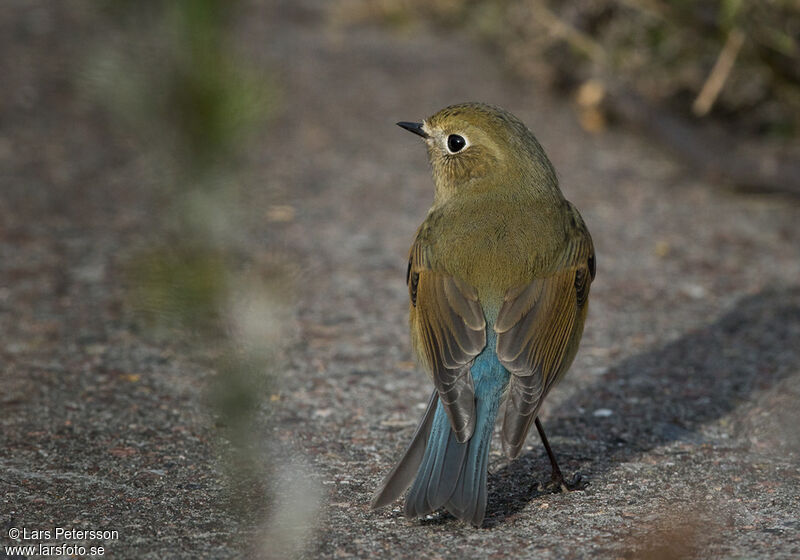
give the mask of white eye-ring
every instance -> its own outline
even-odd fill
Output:
[[[449,134],[446,141],[446,146],[449,153],[454,154],[464,149],[468,144],[466,138],[461,135],[457,134]]]

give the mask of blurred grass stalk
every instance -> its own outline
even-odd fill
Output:
[[[105,43],[88,62],[84,75],[90,89],[131,136],[139,153],[155,170],[154,196],[164,204],[154,232],[159,239],[129,262],[132,303],[150,328],[158,332],[181,331],[201,355],[211,355],[217,374],[208,394],[231,450],[226,456],[232,489],[231,504],[248,527],[254,524],[256,514],[280,527],[290,521],[295,526],[309,525],[318,504],[318,492],[306,481],[287,481],[302,489],[302,499],[291,507],[267,508],[275,492],[270,480],[279,468],[260,438],[265,432],[256,419],[278,376],[278,352],[291,311],[287,275],[273,262],[267,271],[249,265],[253,248],[247,246],[249,208],[239,200],[235,170],[244,153],[249,132],[257,129],[277,102],[276,89],[237,59],[230,31],[238,3],[228,0],[150,0],[143,2],[106,2],[102,4],[109,27]],[[283,558],[299,552],[300,539],[285,532],[279,547]],[[271,531],[261,529],[256,556],[275,557],[275,544],[260,542]]]

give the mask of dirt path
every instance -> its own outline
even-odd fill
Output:
[[[250,9],[240,31],[248,53],[282,88],[282,105],[251,162],[253,207],[279,202],[296,209],[293,221],[266,225],[252,239],[253,254],[280,251],[295,258],[299,268],[297,326],[279,399],[263,406],[271,412],[264,437],[278,441],[282,463],[307,465],[323,496],[315,528],[307,534],[307,557],[634,557],[670,544],[696,556],[793,558],[800,554],[798,404],[800,376],[800,207],[793,200],[729,195],[689,175],[648,140],[620,130],[590,137],[577,126],[569,101],[509,80],[490,56],[465,38],[424,29],[392,31],[363,25],[335,26],[316,2],[284,2]],[[99,129],[80,126],[91,112],[55,87],[25,95],[17,91],[2,121],[0,196],[0,330],[3,334],[0,375],[0,542],[7,544],[7,528],[62,525],[119,529],[120,539],[108,545],[114,557],[233,557],[255,521],[239,521],[220,507],[226,491],[213,441],[215,428],[201,401],[207,375],[174,345],[154,343],[132,330],[120,312],[121,292],[114,269],[148,226],[147,205],[131,181],[147,175],[132,161],[117,161]],[[423,147],[392,123],[422,118],[451,102],[479,99],[509,108],[533,128],[560,173],[563,192],[580,208],[597,244],[598,270],[584,342],[571,372],[548,401],[542,416],[565,471],[580,471],[591,483],[584,492],[542,496],[535,487],[549,476],[547,457],[533,436],[521,459],[509,463],[493,449],[486,529],[473,530],[444,515],[420,522],[404,519],[398,506],[372,513],[367,506],[371,493],[408,441],[431,386],[410,360],[404,278],[406,249],[433,196]],[[17,52],[34,52],[43,43],[22,39]]]

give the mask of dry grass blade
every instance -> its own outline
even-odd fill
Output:
[[[589,36],[565,21],[552,11],[541,1],[533,1],[531,4],[531,14],[536,17],[539,24],[544,26],[549,29],[554,36],[564,39],[570,46],[583,53],[594,62],[605,67],[607,60],[607,55],[605,50],[602,45]]]
[[[730,32],[724,45],[708,77],[693,104],[692,109],[695,115],[702,117],[710,111],[723,88],[732,70],[745,39],[745,35],[740,29],[736,28]]]

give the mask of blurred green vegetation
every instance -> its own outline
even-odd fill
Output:
[[[341,17],[377,19],[396,27],[425,19],[467,30],[499,49],[510,68],[522,77],[569,89],[591,80],[602,80],[609,86],[627,86],[650,101],[695,118],[712,118],[740,134],[793,139],[800,131],[800,4],[795,0],[541,0],[411,0],[389,1],[342,0],[337,8]]]
[[[102,4],[107,21],[111,27],[108,44],[94,55],[87,68],[87,74],[107,108],[141,140],[143,149],[170,159],[165,163],[175,171],[186,175],[169,182],[169,187],[184,190],[225,187],[215,174],[235,164],[248,135],[261,124],[277,103],[277,88],[267,78],[248,66],[238,53],[228,31],[239,2],[210,0],[183,0],[172,2],[149,0],[143,2],[107,2]]]
[[[208,400],[220,431],[220,442],[231,484],[230,511],[252,522],[268,514],[271,495],[272,458],[264,441],[261,410],[277,386],[278,357],[291,300],[288,274],[279,261],[255,254],[249,236],[262,227],[243,194],[236,168],[246,155],[251,134],[262,129],[278,102],[277,88],[267,77],[250,67],[239,53],[232,30],[239,3],[227,0],[149,0],[142,2],[101,2],[102,45],[89,56],[84,71],[87,88],[111,116],[113,125],[133,144],[133,149],[153,171],[152,194],[160,207],[148,242],[131,257],[126,266],[129,306],[145,332],[161,337],[165,334],[194,346],[198,359],[208,359],[216,374],[208,387]]]

